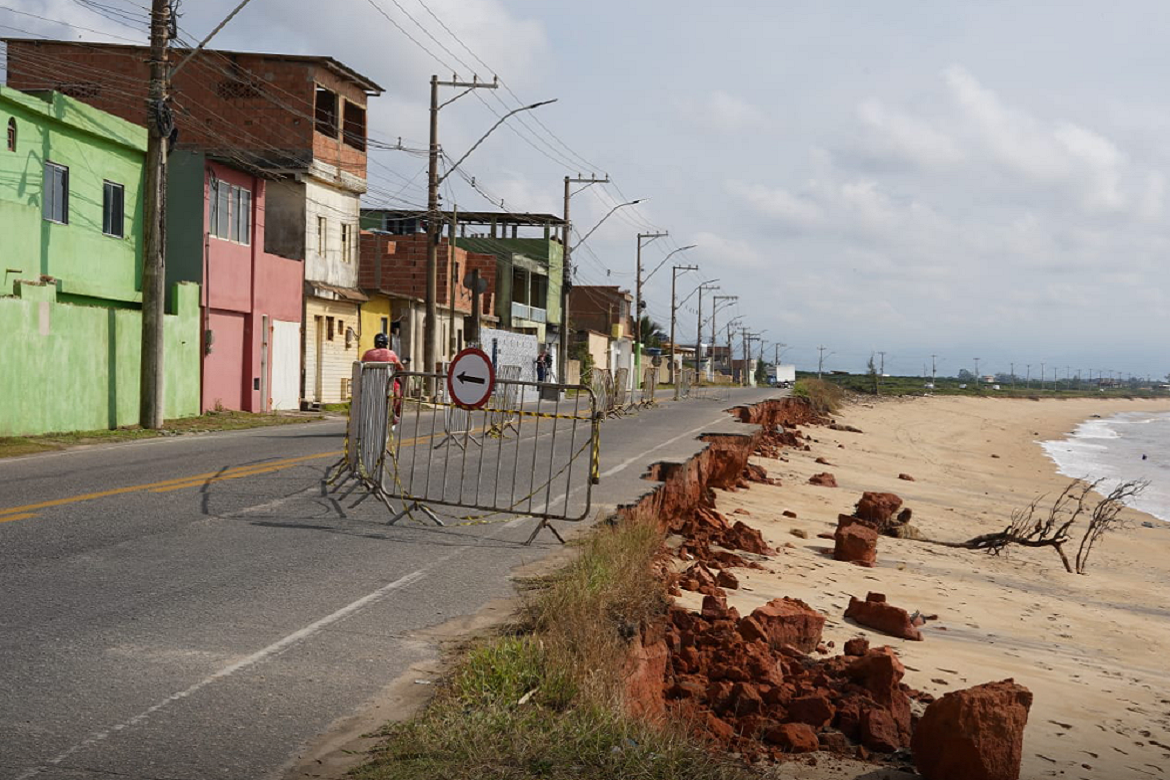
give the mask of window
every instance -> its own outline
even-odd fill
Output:
[[[326,317],[327,329],[327,340],[332,341],[334,338],[334,317]]]
[[[327,225],[327,221],[325,217],[317,217],[317,250],[319,255],[324,256],[326,249]]]
[[[107,181],[103,184],[103,234],[120,238],[124,237],[124,189],[123,185]]]
[[[210,186],[210,199],[209,230],[210,234],[220,238],[231,240],[245,245],[250,244],[251,234],[251,193],[248,189],[230,184],[221,180],[213,179]]]
[[[217,217],[213,234],[220,238],[226,239],[230,237],[230,220],[231,186],[225,182],[216,180],[216,195],[214,201],[216,205]]]
[[[338,99],[336,93],[322,87],[317,87],[315,99],[315,127],[316,131],[332,138],[336,138],[338,127]]]
[[[233,210],[232,219],[232,240],[242,244],[250,244],[251,214],[251,192],[241,187],[232,186],[232,206]]]
[[[387,317],[381,317],[380,320],[381,327],[380,332],[383,334],[389,334],[389,322]]]
[[[44,219],[68,225],[69,168],[45,161],[44,166],[44,180],[43,213]]]
[[[10,118],[7,124],[7,149],[11,152],[15,152],[17,143],[17,127],[15,118]]]
[[[348,263],[352,261],[351,248],[353,230],[351,225],[347,224],[342,224],[341,229],[342,255],[342,261]]]
[[[366,151],[366,110],[362,107],[347,100],[344,105],[344,112],[343,116],[344,128],[343,140],[346,144],[361,151]]]

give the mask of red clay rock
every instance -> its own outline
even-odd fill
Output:
[[[906,481],[911,481],[911,482],[915,481],[915,477],[905,473],[901,473],[898,475],[898,479]]]
[[[723,536],[721,546],[732,548],[763,555],[772,555],[775,551],[768,547],[764,541],[760,531],[747,525],[741,521],[737,521]]]
[[[750,632],[758,626],[762,629],[765,639],[774,647],[790,645],[805,653],[813,651],[821,641],[825,617],[800,600],[785,597],[773,600],[753,611],[750,616],[755,621],[746,627]],[[749,638],[745,631],[745,624],[741,622],[740,633],[745,639]]]
[[[898,729],[901,744],[908,747],[911,733],[910,699],[902,690],[900,685],[905,669],[892,648],[883,647],[870,650],[863,656],[852,661],[845,670],[848,676],[867,690],[875,702],[888,709]]]
[[[892,636],[922,642],[922,634],[914,624],[906,610],[886,603],[884,595],[870,593],[864,602],[851,596],[849,605],[845,612],[845,618],[851,618],[860,624]]]
[[[828,472],[822,472],[814,475],[808,479],[809,484],[828,487],[837,487],[837,483],[833,474]]]
[[[815,731],[805,723],[784,723],[773,727],[767,730],[764,735],[765,740],[780,747],[784,752],[797,753],[814,752],[819,749],[819,743]]]
[[[863,656],[869,649],[869,642],[867,638],[863,637],[857,637],[846,641],[843,649],[845,656]]]
[[[1008,679],[948,693],[928,706],[919,723],[912,742],[915,767],[928,780],[1019,780],[1024,730],[1033,697],[1028,689]]]
[[[792,700],[788,706],[788,721],[807,724],[817,731],[828,725],[835,715],[836,710],[826,695],[807,695]]]
[[[870,492],[866,491],[858,502],[854,514],[855,516],[879,528],[885,525],[897,512],[903,503],[900,497],[892,493]]]
[[[634,717],[657,720],[665,715],[665,695],[664,684],[670,663],[670,652],[664,637],[663,625],[639,634],[631,645],[625,663],[624,674],[626,710]]]
[[[889,753],[896,751],[901,745],[898,727],[889,711],[880,707],[872,707],[862,710],[860,721],[860,731],[862,744],[867,748],[876,752]]]
[[[715,579],[717,585],[723,588],[733,590],[739,588],[739,582],[737,577],[730,571],[725,569],[719,571]]]
[[[784,510],[781,514],[785,517],[792,518],[796,518],[797,514],[793,511],[789,510]]]
[[[877,531],[861,523],[856,523],[840,529],[834,534],[835,544],[833,556],[835,560],[848,562],[867,567],[872,567],[876,560]]]
[[[733,510],[732,514],[737,514],[745,516],[751,516],[751,512],[743,507],[740,507]]]
[[[815,459],[815,463],[823,465],[832,465],[823,457],[818,457]]]

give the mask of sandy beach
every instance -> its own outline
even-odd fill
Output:
[[[1170,410],[1170,402],[1075,400],[1043,401],[938,397],[859,403],[844,407],[837,421],[860,428],[862,434],[809,427],[811,451],[783,450],[780,460],[754,459],[783,484],[718,494],[718,509],[726,514],[743,508],[771,545],[781,550],[766,571],[737,570],[742,587],[727,594],[742,615],[778,596],[797,596],[827,616],[825,636],[839,651],[846,639],[861,635],[896,648],[907,668],[905,683],[938,696],[950,690],[1011,677],[1035,694],[1025,737],[1022,778],[1160,778],[1170,771],[1170,693],[1165,684],[1166,659],[1170,657],[1170,526],[1136,511],[1125,511],[1131,527],[1105,538],[1093,554],[1086,576],[1066,573],[1054,551],[1014,549],[1007,558],[895,538],[880,538],[876,568],[863,568],[831,559],[832,541],[816,537],[835,528],[838,513],[849,513],[863,491],[893,491],[913,510],[913,523],[926,537],[956,542],[1005,527],[1013,509],[1025,506],[1041,493],[1054,495],[1067,484],[1037,442],[1061,437],[1090,416],[1126,411]],[[894,605],[940,616],[924,629],[925,641],[913,642],[884,636],[842,619],[851,594],[863,599],[868,591],[883,592]],[[822,759],[815,768],[798,762],[778,770],[778,777],[895,777]],[[837,488],[810,485],[808,477],[825,470],[836,476]],[[686,604],[697,594],[687,593],[679,600]]]

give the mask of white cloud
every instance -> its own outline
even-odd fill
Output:
[[[947,168],[962,160],[964,155],[957,143],[948,135],[927,122],[888,108],[880,101],[872,98],[862,102],[858,109],[861,120],[874,134],[872,140],[877,151],[900,157],[925,168]]]
[[[761,109],[744,99],[721,90],[716,90],[698,99],[680,98],[675,104],[684,119],[703,130],[716,132],[722,134],[733,134],[757,128],[765,123],[766,117]]]
[[[726,188],[729,193],[748,204],[758,213],[795,227],[806,228],[814,227],[822,222],[823,216],[821,207],[809,198],[793,194],[782,188],[769,187],[759,184],[748,184],[738,181],[731,181],[726,184]]]

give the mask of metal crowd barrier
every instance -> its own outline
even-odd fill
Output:
[[[468,442],[482,446],[478,438],[474,435],[470,435],[473,431],[473,426],[471,410],[465,408],[449,402],[446,384],[445,380],[441,386],[440,402],[444,403],[444,437],[434,446],[437,448],[451,442],[462,448],[466,447]]]
[[[686,399],[690,397],[692,389],[694,385],[695,373],[695,369],[686,368],[682,368],[678,370],[677,391],[677,398],[682,399]]]
[[[609,414],[621,414],[622,412],[629,403],[630,394],[629,379],[629,368],[622,367],[617,369],[614,374],[614,384],[613,403]]]
[[[595,398],[598,410],[607,415],[611,412],[614,399],[613,389],[614,385],[612,374],[608,369],[600,369],[595,367],[591,372],[590,385]]]
[[[488,405],[499,410],[491,413],[489,432],[502,436],[507,429],[516,430],[517,411],[520,407],[520,389],[516,383],[520,379],[521,367],[517,365],[501,365],[496,368],[497,383],[493,389]]]
[[[399,376],[391,363],[354,362],[351,376],[351,403],[343,457],[327,471],[326,481],[336,489],[347,482],[352,481],[380,499],[393,512],[383,488],[381,478],[385,469],[389,441],[395,425],[396,382]]]
[[[658,367],[652,366],[644,368],[643,375],[643,379],[641,391],[640,406],[652,406],[656,403],[655,397],[658,381]]]
[[[459,516],[459,523],[470,525],[505,520],[514,516],[529,516],[541,520],[527,541],[531,542],[543,527],[560,537],[549,520],[580,521],[590,516],[593,485],[599,481],[599,435],[601,414],[591,389],[579,386],[550,385],[558,390],[556,401],[532,391],[535,400],[508,410],[493,404],[514,390],[516,398],[523,397],[525,388],[538,389],[549,384],[496,377],[496,384],[504,388],[481,409],[465,409],[443,399],[430,405],[410,398],[412,388],[436,381],[445,384],[445,375],[406,371],[400,375],[405,408],[383,464],[381,491],[404,505],[390,520],[391,524],[420,508],[438,522],[438,517],[429,507],[441,506],[473,511]],[[515,417],[515,436],[485,435],[493,430],[493,421],[505,412]],[[447,432],[446,423],[451,406],[468,415],[460,433]],[[477,437],[483,439],[479,448],[467,448],[467,441]]]

